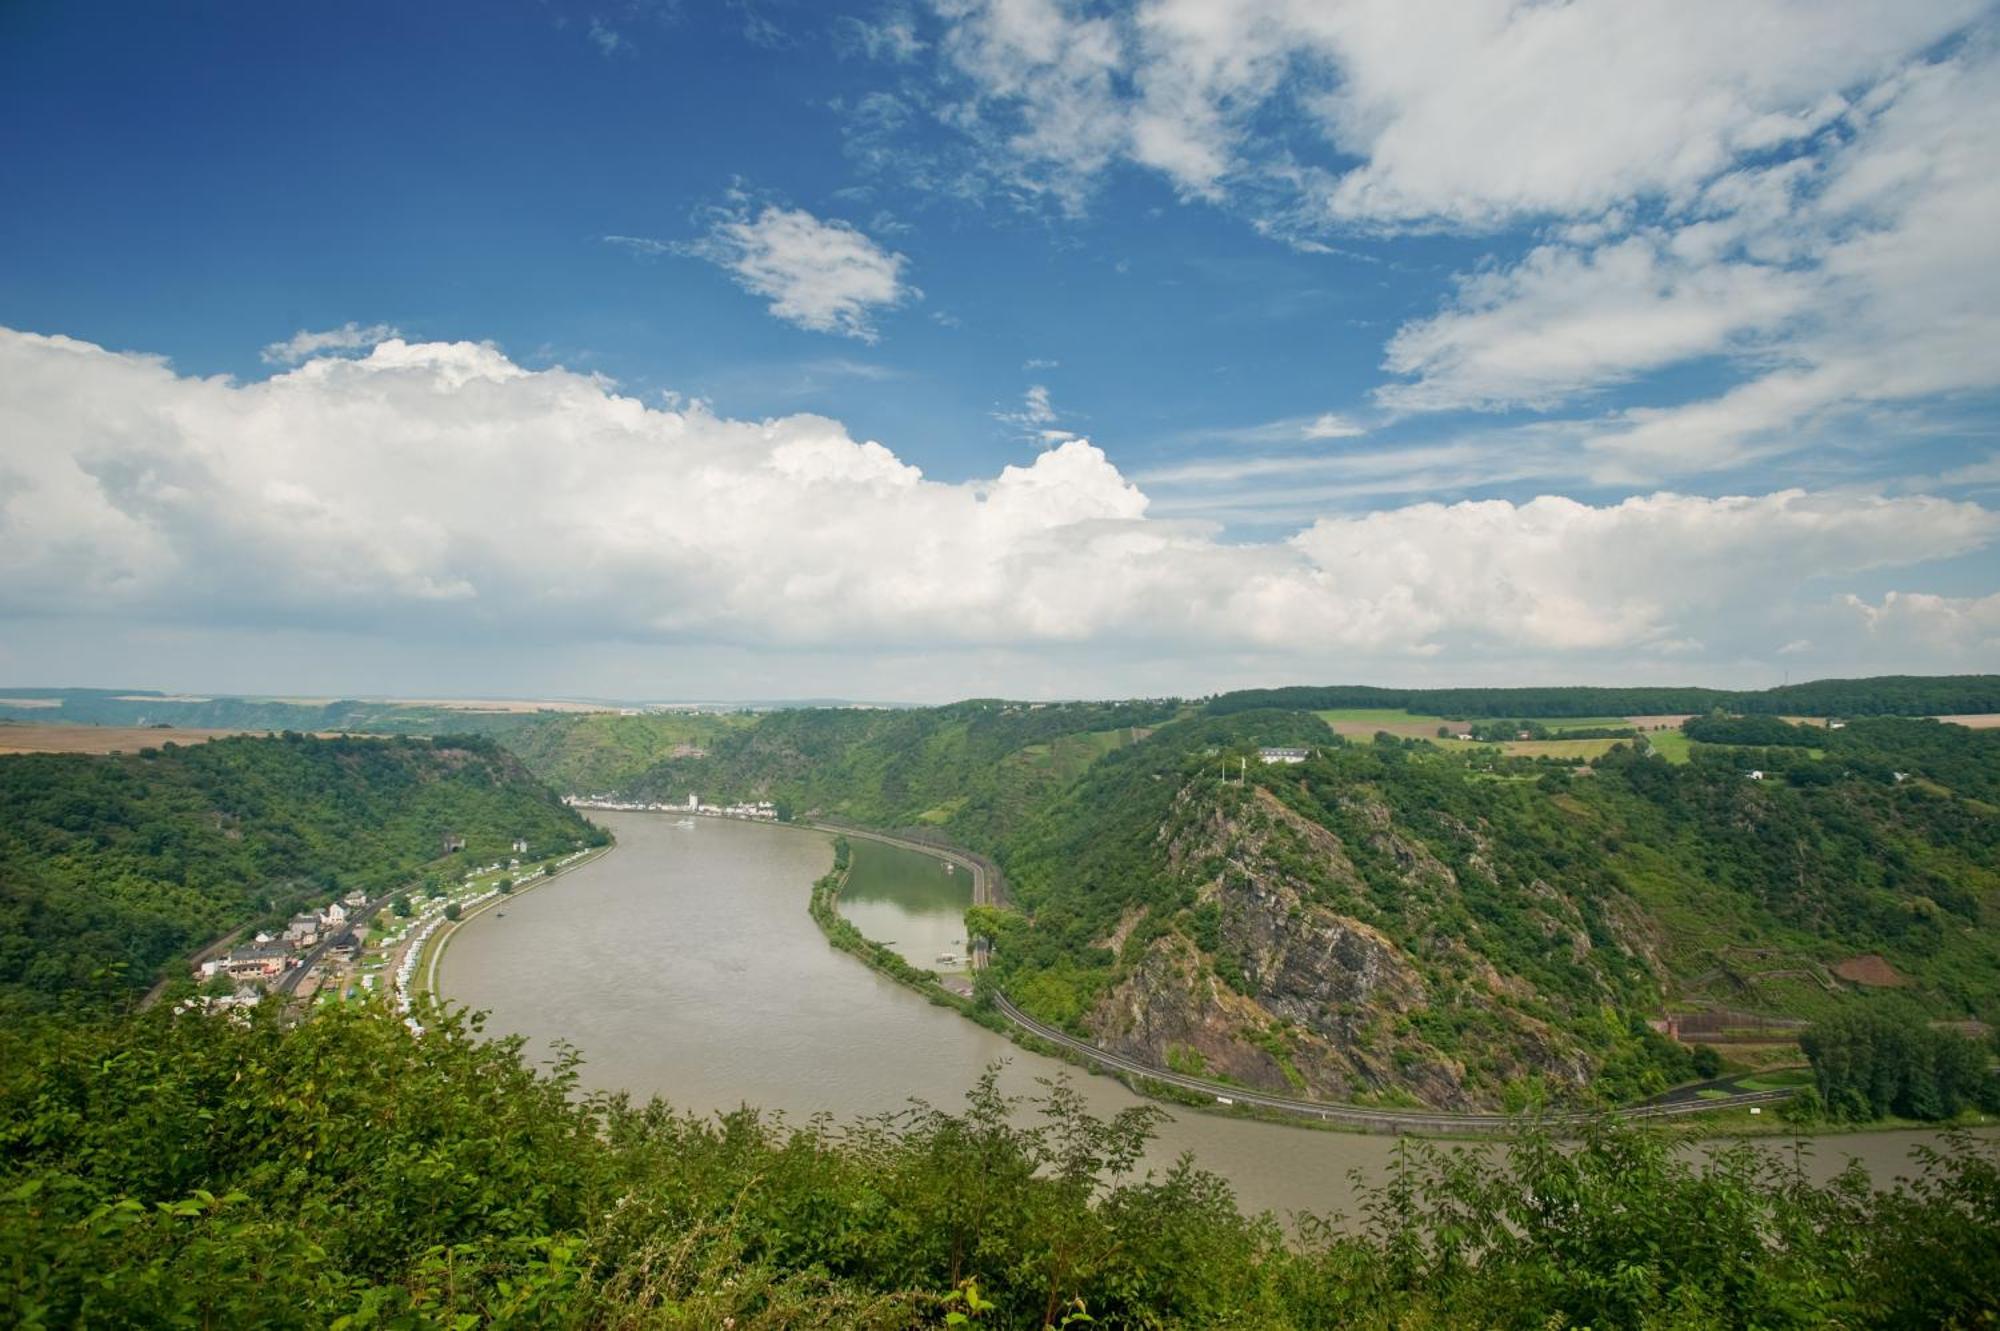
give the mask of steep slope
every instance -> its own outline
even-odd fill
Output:
[[[631,794],[675,800],[696,792],[707,798],[769,798],[800,811],[842,816],[882,826],[925,825],[944,829],[962,843],[992,851],[1039,806],[1101,755],[1133,743],[1182,710],[1175,702],[1030,704],[976,699],[943,707],[899,710],[823,709],[776,712],[716,736],[703,754],[668,757],[624,786]]]
[[[1927,722],[1858,722],[1833,741],[1840,751],[1710,749],[1680,768],[1621,747],[1579,776],[1553,763],[1477,761],[1417,740],[1346,746],[1327,736],[1305,765],[1239,768],[1233,755],[1280,738],[1288,713],[1261,712],[1174,727],[1098,766],[1023,832],[1005,861],[1021,911],[979,920],[996,939],[996,981],[1029,1011],[1161,1065],[1203,1070],[1259,1087],[1338,1098],[1383,1097],[1453,1108],[1517,1104],[1537,1096],[1628,1098],[1687,1075],[1690,1056],[1646,1028],[1666,1007],[1735,1006],[1806,1017],[1869,1001],[1949,1018],[2000,1016],[2000,842],[1984,786],[2000,738]],[[1870,957],[1902,987],[1889,992],[1839,980],[1833,970],[1852,957]],[[1928,773],[1956,776],[1977,794],[1957,793]]]
[[[566,794],[622,791],[659,763],[701,759],[723,737],[757,724],[753,715],[735,713],[646,713],[635,715],[603,712],[541,715],[498,736],[538,776]]]
[[[601,842],[603,834],[567,809],[510,754],[486,740],[316,739],[292,736],[163,747],[125,756],[27,755],[0,757],[0,1001],[54,1003],[76,997],[116,999],[146,985],[164,962],[239,924],[357,887],[372,893],[406,880],[440,858],[444,833],[463,837],[468,861],[501,856],[516,835],[540,847]]]

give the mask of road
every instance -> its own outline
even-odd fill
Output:
[[[248,929],[248,924],[236,928],[205,946],[184,963],[187,968],[198,969],[202,963],[216,958],[229,950]],[[162,997],[170,982],[183,971],[182,963],[171,963],[138,1002],[138,1009],[143,1010],[151,1007]]]
[[[1457,1134],[1512,1133],[1536,1121],[1506,1114],[1476,1114],[1354,1106],[1298,1099],[1206,1080],[1147,1065],[1135,1059],[1105,1051],[1027,1016],[1002,995],[994,996],[999,1011],[1018,1026],[1081,1057],[1087,1063],[1208,1096],[1220,1103],[1239,1104],[1375,1132]],[[1613,1110],[1614,1115],[1630,1118],[1659,1118],[1709,1110],[1768,1105],[1784,1100],[1791,1091],[1746,1092],[1719,1099],[1665,1101]],[[1588,1122],[1588,1115],[1553,1115],[1541,1122],[1559,1124]]]
[[[307,973],[313,970],[331,948],[334,937],[370,922],[376,912],[386,906],[399,889],[380,895],[348,910],[348,923],[339,930],[328,931],[325,937],[306,953],[298,966],[287,969],[270,989],[272,993],[288,996],[294,992]]]

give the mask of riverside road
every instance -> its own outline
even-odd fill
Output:
[[[1589,1121],[1586,1115],[1555,1115],[1539,1120],[1514,1115],[1375,1108],[1295,1099],[1180,1074],[1100,1049],[1027,1016],[1002,995],[995,994],[996,1008],[1017,1026],[1097,1066],[1207,1096],[1219,1103],[1244,1105],[1318,1121],[1386,1133],[1483,1134],[1516,1132],[1538,1121],[1553,1125],[1574,1125]],[[1611,1111],[1622,1118],[1662,1118],[1710,1110],[1766,1105],[1783,1100],[1792,1092],[1775,1090],[1734,1094],[1715,1099],[1694,1099],[1627,1107]]]

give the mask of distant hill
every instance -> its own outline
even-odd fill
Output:
[[[1838,717],[1955,715],[2000,712],[2000,675],[1890,676],[1815,681],[1761,690],[1735,691],[1703,688],[1562,686],[1556,687],[1406,689],[1359,686],[1306,686],[1245,690],[1220,695],[1205,704],[1210,714],[1221,715],[1258,709],[1325,710],[1349,708],[1402,709],[1417,713],[1458,718],[1487,717],[1545,718],[1703,713],[1719,708],[1729,712]]]
[[[603,834],[566,808],[513,755],[486,740],[292,738],[230,739],[115,756],[29,754],[0,757],[0,1003],[117,1000],[147,986],[164,964],[231,928],[359,888],[375,893],[408,881],[439,860],[444,832],[464,836],[466,862],[499,856],[516,835],[542,846],[601,841]]]
[[[139,690],[16,687],[0,689],[0,718],[37,723],[162,727],[246,731],[346,732],[396,734],[491,734],[516,730],[546,718],[577,714],[575,706],[496,703],[484,706],[445,702],[368,701],[351,699],[307,700],[218,695],[194,697]]]

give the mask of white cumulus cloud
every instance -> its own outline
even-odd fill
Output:
[[[769,299],[772,315],[808,330],[835,333],[872,343],[878,340],[873,315],[922,296],[905,278],[907,257],[884,248],[847,222],[820,219],[805,211],[770,205],[753,216],[733,212],[718,219],[706,237],[686,247],[686,252],[710,261],[730,273],[745,290]]]
[[[387,340],[401,336],[399,330],[387,324],[374,324],[363,327],[352,320],[339,327],[320,331],[297,330],[290,338],[266,345],[261,351],[261,359],[268,365],[295,365],[312,357],[333,352],[357,351],[369,348]]]
[[[1802,309],[1814,287],[1804,276],[1778,266],[1744,262],[1692,263],[1676,257],[1655,237],[1632,236],[1591,250],[1561,245],[1541,246],[1512,268],[1484,271],[1462,278],[1451,309],[1400,328],[1387,345],[1386,367],[1417,381],[1384,386],[1376,399],[1391,409],[1550,407],[1582,391],[1629,379],[1645,371],[1725,349],[1736,339],[1773,328]]]

